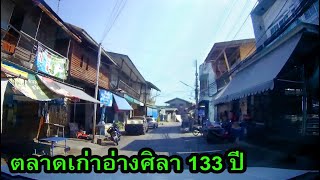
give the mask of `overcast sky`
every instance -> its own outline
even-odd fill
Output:
[[[194,101],[194,93],[192,88],[186,86],[178,81],[182,81],[191,86],[195,85],[195,68],[194,61],[198,60],[198,65],[202,63],[215,42],[228,41],[230,40],[252,38],[254,37],[251,18],[244,22],[257,0],[142,0],[127,0],[126,3],[117,20],[103,42],[103,48],[109,51],[128,55],[146,80],[152,82],[161,89],[160,96],[157,97],[157,105],[162,105],[166,101],[176,97],[191,101]],[[109,18],[117,0],[61,0],[60,2],[58,14],[64,21],[81,27],[87,31],[97,42],[101,41],[106,24],[110,23]],[[45,0],[51,7],[56,13],[58,9],[58,0]],[[238,36],[234,35],[239,31]]]

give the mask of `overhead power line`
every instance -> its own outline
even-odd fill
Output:
[[[119,8],[120,2],[121,4],[123,0],[116,0],[116,2],[111,12],[106,20],[105,25],[104,23],[104,27],[105,27],[101,38],[102,40],[105,35],[107,31],[107,27],[109,27],[111,23],[109,22],[112,22],[112,18],[113,18],[117,8],[118,10]]]
[[[295,19],[299,17],[299,14],[301,14],[301,10],[303,10],[308,3],[309,2],[311,1],[308,0],[304,0],[299,3],[298,7],[293,14],[296,14],[296,17],[292,20],[291,21],[289,17],[287,21],[283,26],[289,25],[288,24],[293,22]],[[283,4],[283,5],[280,10],[279,12],[272,22],[273,25],[276,19],[277,20],[278,17],[282,11],[288,1],[288,0]],[[272,26],[269,26],[263,33],[260,37],[256,42],[256,43],[260,42],[260,41],[263,37],[268,31]],[[246,55],[247,57],[250,53],[254,48],[253,46],[250,50]],[[282,29],[281,28],[279,29],[278,30],[278,31]],[[253,52],[254,53],[257,51]]]
[[[247,0],[243,8],[244,9],[242,9],[240,14],[244,14],[243,13],[245,10],[247,6],[250,1],[251,0]],[[240,27],[239,30],[242,29],[243,25],[245,24],[247,20],[250,15],[250,13],[246,18],[244,22]],[[226,39],[230,36],[233,31],[231,30],[233,30],[232,28],[228,34],[227,33]],[[236,21],[236,24],[239,20],[240,22],[241,17],[242,16],[239,16]],[[235,34],[237,35],[239,32],[239,31]]]
[[[217,31],[218,33],[223,26],[224,26],[227,21],[227,20],[231,14],[231,13],[233,9],[236,4],[237,0],[234,0],[232,3],[232,5],[229,9],[229,11],[226,17],[223,21],[223,24],[219,26],[219,27],[215,32],[215,36],[214,34],[215,41],[217,38],[216,37],[217,33]]]
[[[127,2],[127,0],[121,0],[121,1],[114,12],[115,12],[115,17],[114,17],[112,21],[111,19],[111,24],[108,26],[106,26],[106,30],[102,38],[101,43],[103,42],[103,41],[110,31],[115,23],[117,19],[121,13]]]

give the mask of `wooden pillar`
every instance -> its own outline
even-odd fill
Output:
[[[227,67],[228,73],[230,70],[230,68],[229,64],[225,50],[224,48],[223,52],[225,63]],[[230,81],[231,80],[231,76],[229,76]]]

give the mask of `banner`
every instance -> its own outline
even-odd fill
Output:
[[[9,80],[3,79],[5,80],[1,79],[1,134],[2,132],[2,126],[3,128],[2,123],[3,108],[4,95],[6,90],[6,89],[8,81]]]
[[[54,54],[40,45],[38,45],[38,49],[36,58],[35,58],[37,70],[52,76],[65,80],[67,77],[67,58]]]
[[[102,101],[103,105],[110,107],[112,106],[113,98],[113,96],[111,92],[101,89],[99,89],[99,99],[101,103]]]

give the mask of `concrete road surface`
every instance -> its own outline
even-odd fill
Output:
[[[123,136],[123,137],[118,147],[120,153],[125,155],[130,156],[137,153],[141,148],[148,147],[153,149],[157,154],[170,155],[177,154],[182,156],[186,156],[193,152],[195,153],[208,152],[206,153],[215,152],[221,152],[231,147],[234,147],[234,145],[228,144],[207,144],[204,138],[200,136],[200,135],[196,137],[191,134],[193,133],[181,133],[180,130],[181,123],[177,122],[168,122],[156,129],[149,129],[149,131],[146,135],[134,136]]]
[[[307,159],[298,159],[294,162],[290,161],[288,162],[282,161],[287,154],[279,152],[267,150],[263,147],[249,146],[242,142],[238,144],[208,144],[204,138],[200,135],[196,137],[191,133],[180,133],[180,127],[181,123],[177,122],[169,122],[159,126],[159,128],[155,129],[149,129],[149,132],[144,135],[124,135],[122,136],[118,146],[115,146],[113,142],[110,141],[103,143],[103,145],[94,144],[87,140],[69,139],[66,144],[71,147],[71,151],[66,154],[73,155],[80,155],[82,147],[90,147],[93,155],[94,154],[102,156],[106,155],[110,147],[117,147],[120,154],[129,156],[138,154],[137,153],[140,149],[145,147],[152,148],[156,153],[169,156],[172,155],[179,155],[185,159],[191,153],[223,153],[230,148],[239,147],[243,149],[247,152],[247,162],[249,167],[269,167],[278,168],[295,169],[306,170],[315,169],[318,167],[315,161],[311,161]],[[59,154],[63,154],[63,148],[55,148],[55,155]]]

